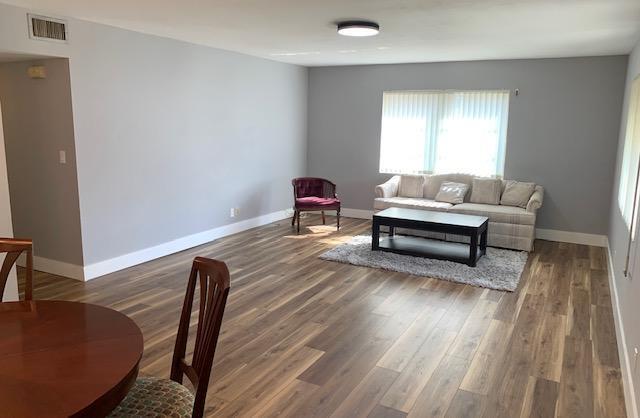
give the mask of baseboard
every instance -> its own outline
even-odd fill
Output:
[[[373,210],[367,210],[347,208],[342,208],[341,211],[341,215],[345,217],[361,219],[372,219],[374,212]]]
[[[603,235],[590,234],[566,231],[547,229],[542,229],[538,228],[536,231],[536,238],[552,241],[573,243],[603,247],[607,247],[607,238]],[[371,219],[374,213],[374,210],[367,210],[347,208],[343,208],[340,213],[346,217],[362,219]]]
[[[627,348],[622,316],[620,310],[617,288],[615,284],[615,276],[610,247],[607,240],[608,277],[612,304],[617,344],[621,371],[627,416],[633,418],[638,418],[638,412],[632,375],[631,361],[629,357],[629,351]]]
[[[33,258],[34,270],[48,273],[60,276],[71,278],[82,281],[84,280],[84,273],[83,266],[68,263],[42,257],[36,256],[34,254]],[[26,257],[23,253],[17,260],[16,264],[21,267],[26,267]]]
[[[84,280],[89,280],[152,260],[210,242],[216,239],[244,231],[256,227],[264,225],[290,217],[290,210],[282,210],[275,212],[194,234],[151,247],[85,266],[84,269]]]
[[[536,238],[551,241],[581,244],[600,247],[607,247],[607,237],[604,235],[591,234],[557,230],[536,228]]]

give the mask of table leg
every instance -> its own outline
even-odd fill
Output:
[[[485,228],[482,233],[481,235],[480,242],[480,247],[481,253],[482,255],[486,255],[487,244],[487,240],[488,228]]]
[[[477,257],[478,243],[478,234],[474,232],[471,236],[469,260],[468,265],[472,267],[476,266]]]
[[[391,226],[389,226],[389,237],[393,237],[395,233],[395,227]]]
[[[372,251],[375,251],[379,249],[379,244],[380,226],[379,222],[377,222],[374,217],[374,219],[372,223]]]

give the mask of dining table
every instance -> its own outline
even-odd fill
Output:
[[[45,300],[0,302],[0,417],[104,417],[120,403],[135,382],[143,349],[143,338],[140,328],[127,316],[113,309],[92,304],[69,301]]]

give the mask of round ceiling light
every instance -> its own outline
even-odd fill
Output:
[[[379,32],[379,26],[377,23],[369,21],[345,21],[337,24],[337,30],[340,35],[360,37],[371,36],[377,35]]]

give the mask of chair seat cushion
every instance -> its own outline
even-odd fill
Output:
[[[308,197],[298,198],[294,201],[297,208],[307,208],[330,207],[340,207],[340,200],[335,198],[324,198],[312,196]]]
[[[110,413],[109,417],[113,418],[132,417],[191,417],[193,408],[194,397],[190,391],[184,386],[178,383],[168,379],[162,379],[150,377],[137,378],[134,385],[122,402]]]

